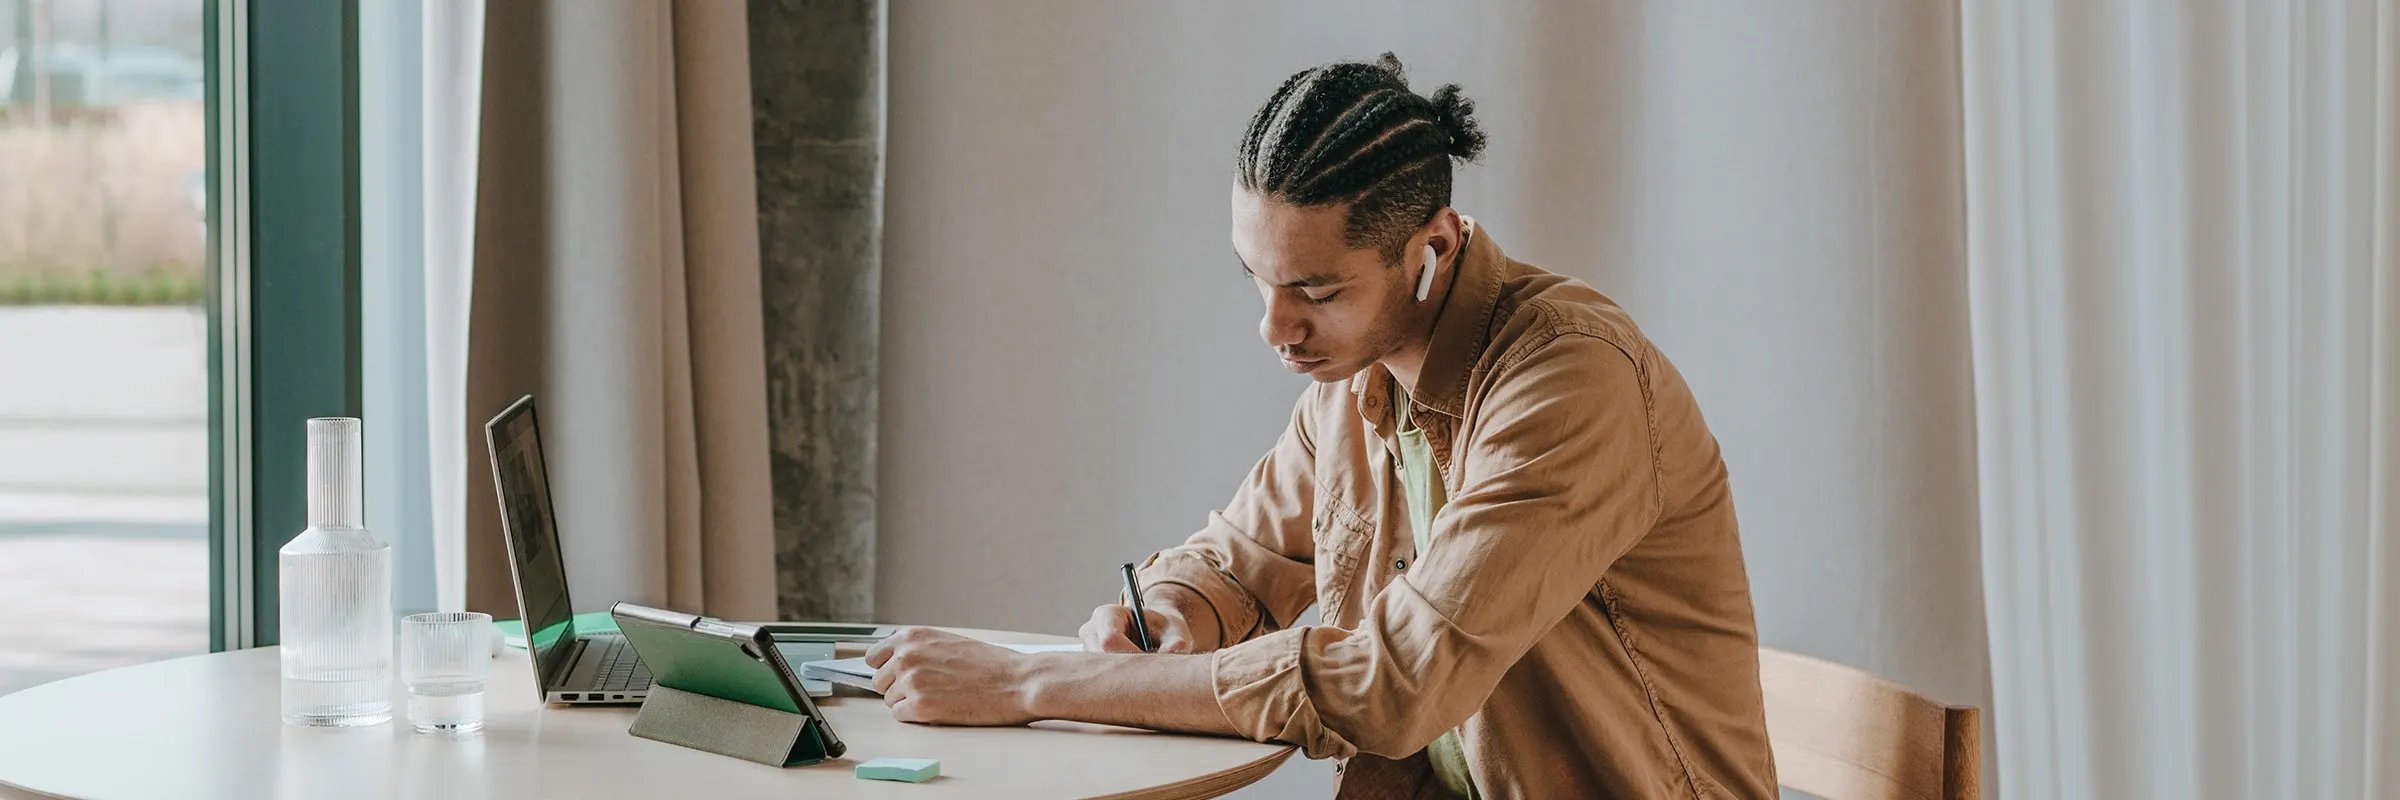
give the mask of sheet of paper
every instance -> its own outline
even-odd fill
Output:
[[[831,660],[810,661],[801,665],[802,678],[807,679],[818,679],[841,683],[871,690],[876,670],[868,665],[863,657]],[[1021,653],[1080,652],[1083,648],[1078,644],[1052,644],[1030,645],[1018,644],[1004,646]]]
[[[1078,643],[1069,643],[1065,644],[1012,644],[1003,646],[1021,653],[1076,652],[1082,652],[1084,648]]]
[[[875,671],[865,666],[864,659],[855,658],[828,661],[810,662],[802,666],[803,680],[816,679],[872,690]]]
[[[865,658],[849,658],[806,662],[802,665],[803,677],[834,676],[846,675],[872,677],[876,670],[866,665]]]

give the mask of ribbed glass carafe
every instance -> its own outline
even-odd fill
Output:
[[[318,418],[307,421],[307,528],[279,550],[280,641],[282,661],[282,717],[289,724],[303,726],[363,726],[384,723],[391,718],[393,628],[390,591],[391,547],[363,528],[362,424],[357,418]]]

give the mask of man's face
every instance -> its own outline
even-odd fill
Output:
[[[1285,368],[1325,383],[1345,380],[1399,348],[1405,339],[1414,294],[1403,269],[1388,264],[1374,248],[1350,249],[1344,242],[1347,206],[1300,207],[1260,197],[1237,187],[1232,194],[1232,245],[1266,305],[1259,329],[1263,341],[1277,353]]]

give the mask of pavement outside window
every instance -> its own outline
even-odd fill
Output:
[[[0,694],[91,671],[204,652],[209,646],[208,539],[205,316],[194,307],[0,306],[0,610]]]

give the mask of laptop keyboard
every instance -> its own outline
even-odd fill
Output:
[[[601,647],[599,666],[592,689],[605,692],[614,691],[646,690],[651,685],[651,676],[646,665],[640,661],[636,650],[628,645],[621,636],[594,637],[587,646]]]

